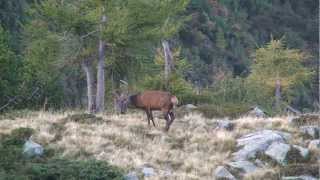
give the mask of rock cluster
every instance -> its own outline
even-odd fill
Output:
[[[292,135],[286,132],[271,130],[263,130],[250,133],[245,135],[237,139],[237,144],[238,150],[233,155],[233,161],[225,164],[225,166],[221,166],[217,167],[213,174],[216,179],[242,179],[243,176],[249,173],[253,173],[258,170],[264,169],[269,162],[262,162],[267,160],[271,162],[276,163],[281,166],[287,166],[292,162],[297,163],[306,161],[310,156],[310,149],[320,148],[320,140],[314,140],[310,141],[309,145],[309,149],[298,145],[294,145],[287,143],[292,137]],[[311,180],[316,179],[315,177],[308,175],[303,174],[299,176],[286,176],[281,178],[284,179],[289,180],[294,179],[309,179]],[[305,133],[302,130],[301,133]],[[264,158],[262,160],[258,158]]]

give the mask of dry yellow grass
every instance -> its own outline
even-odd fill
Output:
[[[236,141],[236,137],[240,136],[255,129],[266,128],[289,128],[287,122],[287,118],[274,118],[269,121],[262,119],[255,119],[246,117],[236,120],[237,124],[236,129],[231,132],[220,130],[215,130],[214,119],[207,119],[198,114],[191,113],[181,118],[176,119],[168,133],[163,131],[164,123],[164,119],[155,119],[157,127],[148,127],[145,114],[139,113],[123,115],[98,115],[104,119],[99,123],[87,123],[83,124],[69,121],[64,124],[64,128],[58,128],[54,125],[61,123],[61,119],[76,112],[59,113],[39,112],[36,115],[24,118],[18,118],[15,120],[0,120],[0,133],[8,133],[13,129],[21,127],[27,127],[34,128],[37,132],[32,138],[37,142],[48,145],[56,149],[60,149],[62,156],[72,156],[78,158],[94,158],[107,161],[112,164],[122,167],[129,170],[134,170],[144,165],[148,165],[155,168],[157,174],[156,178],[148,178],[151,179],[212,179],[212,173],[217,166],[225,163],[230,160],[232,152],[235,150]],[[61,138],[57,139],[58,134]]]

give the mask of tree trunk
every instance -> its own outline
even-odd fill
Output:
[[[87,92],[88,104],[87,109],[89,113],[95,113],[96,111],[95,107],[94,94],[94,79],[92,67],[91,65],[88,61],[84,61],[82,64],[83,70],[85,71],[87,84]]]
[[[281,112],[281,83],[280,79],[278,79],[276,80],[275,95],[275,107],[277,112]]]
[[[319,52],[318,66],[318,110],[320,114],[320,54]],[[319,42],[320,40],[320,35],[319,37]],[[319,6],[320,8],[320,5]]]
[[[97,67],[97,85],[96,104],[96,108],[97,112],[102,112],[104,111],[104,107],[105,89],[105,48],[106,44],[102,36],[102,24],[106,22],[106,17],[104,14],[102,17],[100,28],[101,33],[99,43],[99,55]]]
[[[172,53],[170,49],[169,42],[166,40],[164,40],[162,41],[163,51],[164,49],[165,65],[164,76],[165,84],[165,88],[168,88],[169,82],[170,77],[173,66],[173,57]]]

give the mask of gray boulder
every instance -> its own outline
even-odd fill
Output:
[[[236,162],[232,162],[228,163],[228,166],[234,170],[238,170],[245,173],[251,173],[258,169],[257,168],[254,164],[249,161],[234,161]]]
[[[186,104],[185,107],[187,109],[196,109],[198,107],[192,104]]]
[[[263,110],[262,110],[258,107],[253,107],[255,108],[251,108],[251,110],[246,114],[249,116],[260,118],[264,118],[267,117],[267,116]]]
[[[317,140],[313,140],[309,142],[308,148],[312,150],[319,150],[320,148],[320,140],[319,139]]]
[[[303,134],[308,136],[314,139],[319,138],[320,127],[316,126],[302,126],[301,125],[300,130]]]
[[[262,152],[266,150],[273,142],[280,142],[285,143],[291,136],[290,134],[278,131],[268,130],[263,130],[257,132],[248,134],[238,139],[237,140],[237,147],[242,147],[241,149],[233,154],[235,160],[245,160],[251,158],[255,158],[257,153],[258,152]]]
[[[144,176],[144,177],[148,177],[156,175],[155,174],[155,172],[153,168],[149,167],[144,167],[142,168],[142,172]]]
[[[234,123],[229,120],[218,120],[216,121],[217,125],[216,129],[222,129],[230,131],[233,130],[234,126]]]
[[[214,174],[215,179],[233,180],[237,180],[236,179],[224,166],[219,166],[215,169]]]
[[[279,142],[275,142],[271,144],[265,152],[265,154],[269,156],[271,158],[275,160],[280,164],[283,165],[287,165],[288,163],[288,153],[290,150],[290,145]]]
[[[23,155],[25,155],[25,156],[30,158],[35,157],[42,156],[44,151],[44,149],[41,145],[36,143],[31,140],[27,140],[24,145],[23,148]]]
[[[137,173],[133,171],[133,172],[128,173],[124,178],[126,180],[139,180]]]

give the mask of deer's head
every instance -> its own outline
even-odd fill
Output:
[[[114,101],[117,114],[118,113],[125,114],[127,111],[129,101],[128,99],[128,95],[127,93],[115,92],[114,95]]]

